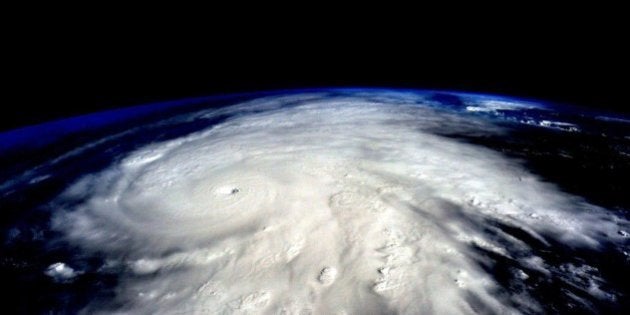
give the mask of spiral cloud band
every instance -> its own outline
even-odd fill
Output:
[[[110,267],[122,270],[115,299],[107,307],[96,303],[88,305],[87,312],[164,313],[376,314],[380,313],[431,314],[513,313],[540,311],[539,299],[526,288],[506,291],[488,270],[494,257],[514,261],[512,284],[519,285],[535,274],[562,278],[602,299],[614,299],[614,295],[604,291],[596,272],[585,272],[587,266],[547,262],[531,250],[532,243],[598,249],[603,234],[616,237],[622,219],[561,191],[526,171],[519,163],[489,149],[456,140],[448,134],[499,134],[507,131],[485,119],[466,116],[419,101],[403,93],[382,96],[356,93],[324,98],[317,94],[268,97],[229,107],[198,112],[182,119],[229,115],[227,119],[204,130],[135,150],[102,172],[84,177],[67,190],[59,200],[83,200],[56,211],[52,226],[63,234],[65,240],[88,252],[102,252]],[[508,227],[522,232],[510,235]]]

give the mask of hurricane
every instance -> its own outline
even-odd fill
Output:
[[[627,244],[628,221],[618,213],[563,190],[526,168],[521,160],[454,136],[460,134],[486,137],[509,134],[509,128],[483,115],[490,111],[522,109],[526,104],[480,100],[467,116],[414,93],[359,91],[344,93],[304,93],[264,96],[221,107],[196,110],[155,122],[152,128],[164,129],[200,121],[216,122],[170,138],[154,140],[116,156],[106,167],[78,177],[50,201],[50,229],[56,233],[55,245],[75,248],[81,255],[102,257],[100,265],[88,271],[70,261],[60,261],[43,271],[57,282],[71,282],[88,272],[116,277],[111,296],[87,301],[80,313],[161,314],[527,314],[554,312],[555,302],[584,311],[598,310],[598,305],[618,303],[623,293],[610,286],[599,268],[570,254],[614,249],[620,253]],[[144,125],[128,131],[138,135],[152,130]],[[562,292],[551,298],[548,292]]]

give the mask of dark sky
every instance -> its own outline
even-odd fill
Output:
[[[628,52],[618,34],[585,34],[589,27],[569,35],[562,32],[549,34],[543,29],[533,33],[513,34],[508,32],[488,38],[474,32],[463,34],[458,38],[434,36],[430,39],[425,36],[410,37],[371,33],[330,40],[325,36],[305,35],[295,40],[290,38],[272,39],[261,34],[245,38],[231,36],[226,40],[195,37],[182,39],[178,42],[161,42],[159,37],[148,42],[127,35],[124,41],[78,40],[60,40],[53,36],[43,36],[10,63],[16,70],[11,73],[8,93],[16,96],[1,109],[0,130],[111,108],[196,96],[233,92],[293,88],[337,86],[373,86],[441,89],[503,94],[535,98],[601,109],[630,112],[630,104],[627,100],[628,82]]]

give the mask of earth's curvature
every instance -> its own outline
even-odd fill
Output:
[[[327,89],[229,95],[142,106],[69,119],[0,134],[0,199],[2,234],[0,265],[5,304],[11,313],[246,314],[456,314],[622,313],[629,309],[630,225],[627,212],[630,207],[630,120],[626,117],[506,97],[448,92],[377,89]]]

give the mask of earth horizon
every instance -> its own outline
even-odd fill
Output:
[[[171,314],[563,314],[624,313],[630,311],[628,275],[630,264],[630,117],[516,97],[446,91],[376,88],[323,88],[234,94],[196,98],[131,107],[74,117],[0,133],[0,201],[2,232],[0,269],[9,314],[90,313]]]

